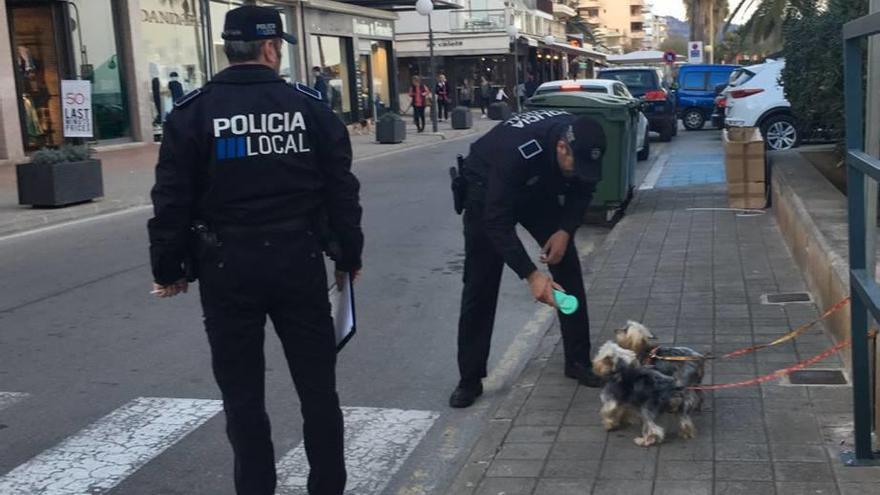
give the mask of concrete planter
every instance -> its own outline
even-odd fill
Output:
[[[19,204],[41,207],[58,207],[87,201],[104,196],[101,164],[100,160],[86,160],[77,162],[66,162],[50,164],[17,164],[16,170]]]
[[[385,144],[394,144],[402,142],[406,139],[406,124],[399,116],[391,114],[387,114],[379,119],[376,124],[376,138],[377,142]]]
[[[468,108],[463,106],[460,106],[453,109],[451,113],[451,125],[453,129],[470,129],[473,124],[473,118],[472,114]]]
[[[496,102],[489,105],[488,110],[488,117],[492,120],[506,120],[510,117],[512,113],[509,105],[505,102]]]

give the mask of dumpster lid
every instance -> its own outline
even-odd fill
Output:
[[[582,92],[555,92],[534,96],[528,100],[527,105],[531,107],[553,107],[557,108],[561,107],[576,108],[606,108],[610,109],[627,108],[633,108],[638,107],[640,102],[638,100],[614,95],[610,95]]]

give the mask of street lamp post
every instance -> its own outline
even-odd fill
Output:
[[[548,58],[550,65],[551,80],[555,80],[555,65],[553,60],[552,49]],[[544,43],[551,48],[555,46],[555,38],[552,34],[548,34],[544,39]]]
[[[434,54],[434,45],[432,25],[431,14],[434,8],[432,0],[418,0],[416,3],[416,10],[420,15],[427,16],[428,20],[430,69],[431,73],[430,83],[431,101],[432,105],[431,112],[432,132],[438,133],[437,107],[437,103],[435,91],[436,87],[436,66]]]
[[[514,93],[516,105],[516,111],[521,113],[521,106],[519,94],[519,70],[518,47],[518,29],[514,24],[512,24],[507,27],[507,33],[511,40],[514,46],[514,62],[515,80]]]

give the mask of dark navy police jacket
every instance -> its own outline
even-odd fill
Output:
[[[165,123],[152,195],[155,215],[148,223],[153,274],[156,283],[167,284],[183,278],[190,227],[194,219],[203,220],[212,228],[233,227],[239,228],[269,226],[316,216],[323,211],[329,218],[330,227],[339,242],[342,253],[336,264],[339,270],[352,271],[360,268],[363,239],[360,224],[362,212],[359,202],[359,182],[351,172],[352,152],[347,129],[314,89],[300,85],[290,86],[270,68],[260,65],[231,66],[217,74],[206,86],[181,98]]]
[[[548,222],[557,222],[559,227],[573,236],[580,224],[592,198],[596,183],[601,180],[601,166],[597,166],[588,179],[564,178],[557,162],[556,145],[561,135],[577,117],[562,110],[547,109],[531,111],[518,114],[499,124],[484,136],[472,144],[464,173],[469,183],[481,185],[477,190],[478,200],[484,203],[483,218],[486,233],[499,253],[520,278],[525,278],[536,268],[517,235],[515,227],[521,217],[528,214],[535,208],[563,198],[563,204],[559,218],[547,218]]]

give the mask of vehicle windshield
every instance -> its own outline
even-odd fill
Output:
[[[583,92],[603,94],[607,94],[607,89],[603,87],[589,86],[581,85],[578,91]],[[536,91],[536,95],[549,93],[554,92],[559,92],[564,91],[561,86],[551,86],[549,87],[540,88]],[[573,90],[567,87],[566,87],[567,92]]]
[[[658,83],[655,72],[647,71],[641,71],[629,70],[627,71],[603,71],[599,74],[599,78],[619,81],[625,84],[632,94],[640,94],[654,89],[658,89]]]

